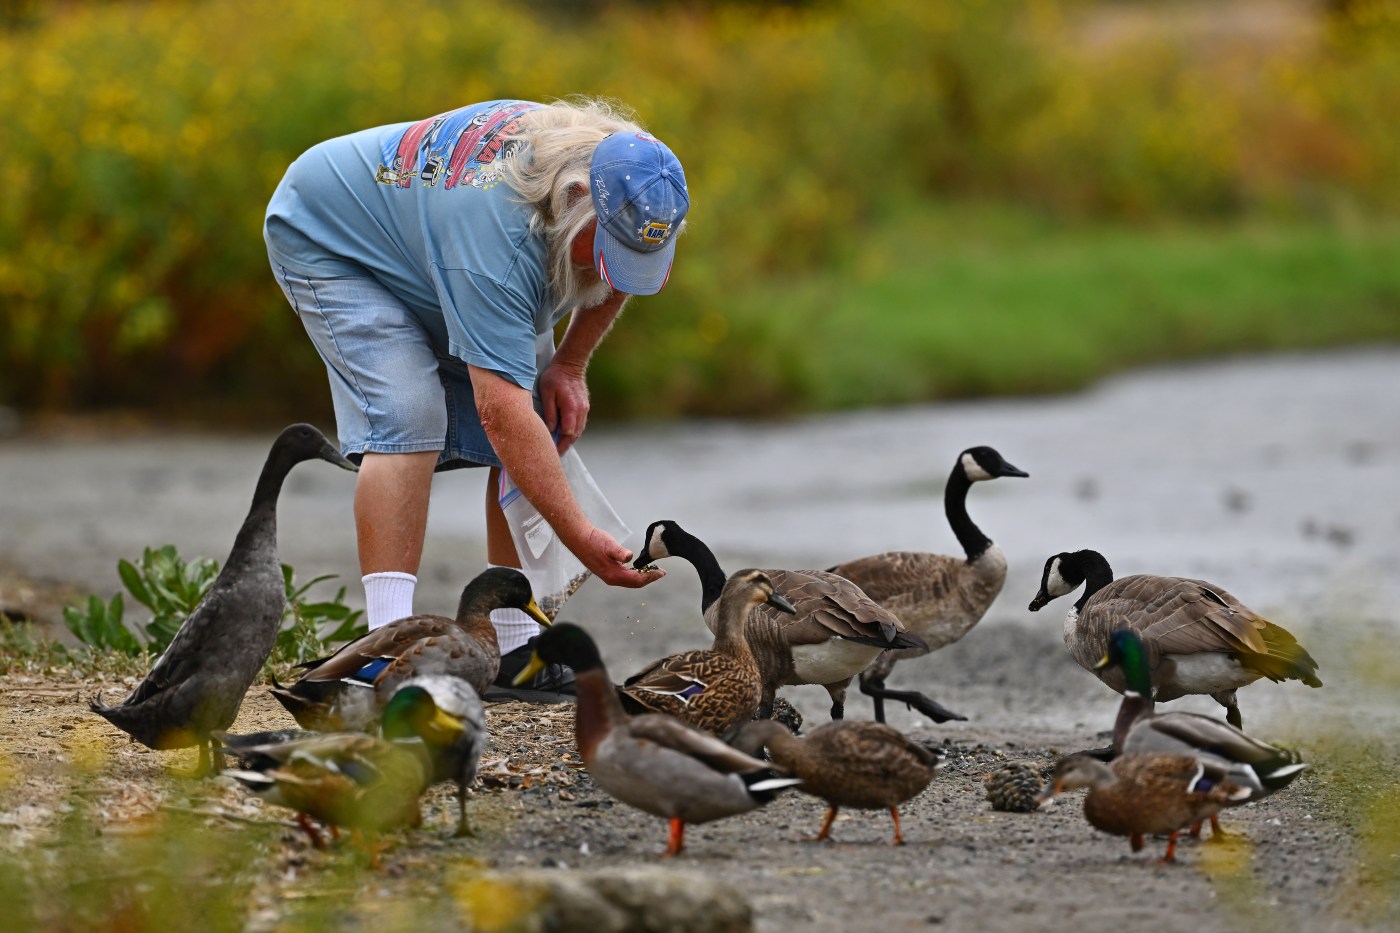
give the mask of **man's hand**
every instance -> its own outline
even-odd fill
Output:
[[[593,574],[609,585],[636,588],[643,587],[665,575],[664,571],[657,569],[644,572],[634,570],[627,564],[633,557],[632,552],[620,545],[610,534],[594,526],[585,539],[573,552]]]
[[[539,386],[543,420],[551,433],[557,436],[556,446],[560,455],[568,450],[585,429],[590,408],[589,394],[584,371],[555,360],[545,370],[540,377]]]

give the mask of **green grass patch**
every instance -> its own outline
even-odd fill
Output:
[[[743,355],[759,385],[783,384],[794,410],[811,410],[905,403],[936,398],[1066,391],[1132,366],[1224,354],[1400,340],[1400,227],[1390,225],[1346,226],[1328,222],[1152,227],[1059,224],[997,208],[969,208],[909,213],[884,225],[851,257],[825,272],[753,289],[735,296],[727,338],[716,350]]]

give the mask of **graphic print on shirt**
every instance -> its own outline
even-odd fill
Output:
[[[518,140],[506,139],[520,130],[522,115],[541,105],[520,101],[498,101],[487,104],[470,106],[423,120],[412,125],[397,139],[391,139],[384,148],[375,176],[376,183],[407,189],[416,176],[424,187],[436,187],[441,180],[446,191],[462,185],[485,189],[499,182],[503,167],[519,146]]]

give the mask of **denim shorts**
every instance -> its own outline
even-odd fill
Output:
[[[290,271],[273,260],[275,276],[326,365],[342,453],[357,464],[364,453],[440,452],[437,471],[500,463],[479,421],[467,364],[448,353],[445,324],[414,313],[406,304],[369,275],[309,278]]]

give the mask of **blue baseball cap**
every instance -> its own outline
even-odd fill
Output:
[[[668,278],[674,256],[676,235],[689,208],[688,188],[680,162],[665,144],[645,133],[619,132],[604,138],[597,146],[591,162],[591,195],[598,220],[592,252],[599,275],[616,291],[634,295],[650,295],[660,291]]]

